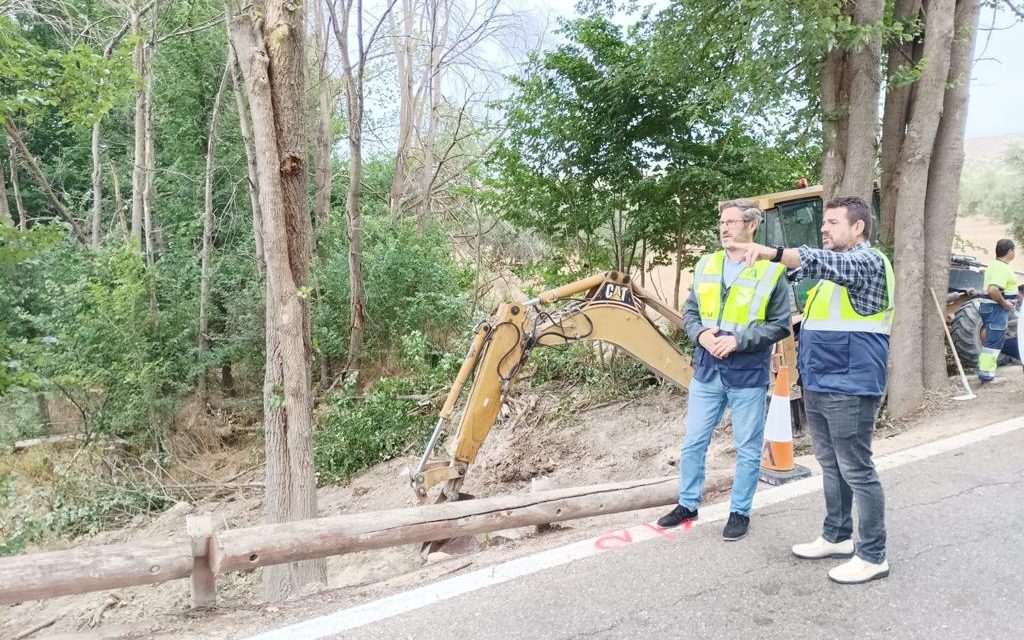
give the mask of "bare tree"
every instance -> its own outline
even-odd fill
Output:
[[[152,20],[150,36],[145,58],[143,78],[145,89],[144,127],[143,131],[145,152],[142,200],[144,244],[147,266],[152,269],[155,264],[155,255],[153,241],[153,205],[155,173],[154,133],[153,110],[154,82],[154,62],[157,40],[158,6],[154,5],[151,18]],[[157,308],[155,288],[151,283],[151,309],[156,317]]]
[[[314,199],[315,219],[319,225],[327,221],[330,215],[330,204],[332,176],[331,150],[334,142],[332,132],[332,116],[334,108],[334,97],[331,90],[330,75],[328,71],[328,57],[327,41],[329,33],[322,0],[314,2],[315,13],[315,36],[317,80],[317,110],[315,149],[315,194]]]
[[[311,350],[307,291],[312,233],[307,197],[307,168],[305,154],[303,93],[306,73],[304,15],[303,7],[284,0],[267,0],[247,13],[231,18],[229,25],[230,40],[243,74],[250,105],[260,207],[262,211],[266,262],[266,367],[264,387],[264,414],[266,437],[266,503],[268,523],[317,517],[316,487],[312,446],[313,424],[309,359]],[[264,591],[269,600],[283,599],[295,586],[326,579],[326,562],[320,560],[265,568]]]
[[[145,186],[146,166],[147,168],[145,131],[146,123],[146,85],[144,80],[135,88],[134,125],[134,146],[132,180],[132,200],[130,237],[133,245],[141,248],[143,216],[143,193]],[[131,35],[136,39],[132,59],[136,78],[145,79],[145,43],[142,37],[140,0],[133,0],[130,18]]]
[[[18,171],[18,156],[17,145],[13,139],[8,138],[10,166],[11,185],[12,191],[15,201],[16,209],[18,213],[18,226],[21,231],[27,230],[27,218],[21,194]]]
[[[101,239],[102,205],[102,170],[101,147],[101,125],[102,119],[97,119],[92,128],[91,148],[92,160],[92,171],[91,175],[92,191],[92,211],[91,244],[95,249],[99,246]],[[103,55],[109,59],[124,36],[133,25],[134,14],[132,14],[109,40],[104,48]],[[139,11],[140,17],[153,7],[155,3],[151,2]]]
[[[201,366],[198,384],[198,392],[203,408],[208,400],[208,392],[206,376],[206,359],[210,349],[209,334],[209,312],[211,269],[213,249],[213,238],[214,222],[213,201],[215,161],[217,134],[223,97],[230,78],[232,61],[229,56],[227,60],[217,92],[214,99],[208,132],[204,182],[204,205],[202,217],[203,224],[201,258],[201,273],[198,348],[198,358]]]
[[[878,109],[880,84],[881,27],[885,4],[884,0],[847,0],[842,7],[843,13],[851,18],[856,26],[866,29],[869,34],[865,42],[856,42],[849,50],[837,43],[827,54],[822,74],[822,99],[824,142],[822,177],[824,197],[828,199],[838,194],[850,196],[855,195],[871,201],[877,151]]]
[[[256,167],[256,146],[253,141],[252,120],[249,115],[249,105],[246,96],[246,90],[242,80],[242,72],[239,66],[239,61],[232,47],[228,53],[228,65],[231,70],[231,85],[234,90],[234,103],[239,113],[239,127],[242,132],[242,140],[246,148],[246,168],[248,172],[249,201],[253,211],[253,239],[255,243],[256,255],[256,269],[261,276],[266,274],[266,258],[263,252],[263,215],[259,202],[259,176]]]
[[[346,195],[347,232],[349,244],[350,312],[350,325],[348,355],[346,369],[350,371],[358,370],[365,327],[365,293],[362,260],[361,202],[363,173],[362,160],[362,143],[364,107],[364,85],[367,59],[383,24],[392,10],[397,0],[390,0],[369,35],[365,38],[362,0],[343,0],[340,22],[337,9],[332,0],[328,4],[331,16],[331,22],[340,51],[342,66],[342,80],[346,95],[346,111],[348,123],[349,161],[349,183]],[[350,26],[354,17],[355,23],[355,43],[350,40]],[[355,45],[356,59],[352,60],[350,46]]]
[[[6,175],[1,161],[0,164],[0,226],[14,227],[15,223],[11,215],[7,196],[6,185]]]
[[[407,188],[408,166],[413,145],[413,135],[415,120],[419,111],[420,91],[413,92],[416,46],[413,30],[416,14],[415,9],[416,5],[413,0],[403,0],[401,30],[399,34],[393,11],[389,17],[393,38],[399,89],[399,127],[394,174],[389,195],[389,207],[391,214],[396,216],[401,213],[402,201]]]
[[[266,267],[264,251],[263,230],[263,219],[260,204],[256,155],[253,138],[251,120],[245,94],[245,88],[240,78],[241,74],[233,47],[229,53],[229,64],[242,138],[246,150],[247,164],[247,189],[250,197],[257,269],[260,276],[264,276]]]
[[[111,178],[114,194],[114,205],[122,234],[125,239],[130,238],[130,232],[127,221],[124,214],[124,204],[120,187],[120,182],[118,172],[113,160],[109,161],[109,171]]]

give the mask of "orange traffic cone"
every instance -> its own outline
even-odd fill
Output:
[[[764,432],[764,445],[760,479],[768,484],[777,485],[811,475],[809,469],[795,464],[792,431],[792,418],[789,394],[788,369],[782,365],[777,372],[775,385],[769,405]]]

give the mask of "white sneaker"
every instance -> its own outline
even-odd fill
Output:
[[[854,552],[854,542],[850,539],[835,543],[828,542],[824,538],[819,536],[816,540],[810,543],[799,544],[792,546],[792,553],[798,557],[806,559],[818,559],[834,557],[850,557]]]
[[[828,574],[829,578],[835,582],[842,584],[858,584],[889,576],[889,566],[886,560],[879,564],[870,563],[858,557],[854,558],[830,570]]]

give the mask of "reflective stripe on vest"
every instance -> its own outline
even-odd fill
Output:
[[[783,265],[763,260],[757,261],[753,266],[744,268],[729,289],[723,309],[722,303],[725,251],[721,250],[701,259],[695,270],[694,286],[703,327],[715,328],[734,333],[752,324],[764,321],[770,295],[784,271]]]
[[[894,311],[894,285],[895,279],[893,269],[887,257],[878,250],[870,249],[882,257],[885,267],[887,307],[878,313],[866,316],[860,315],[852,306],[847,288],[827,280],[821,280],[809,293],[805,307],[802,328],[812,330],[876,333],[889,335],[892,327]]]

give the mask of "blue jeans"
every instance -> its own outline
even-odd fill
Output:
[[[731,499],[731,511],[749,517],[760,469],[767,396],[767,387],[740,388],[724,386],[720,375],[716,374],[709,382],[702,383],[694,379],[688,389],[688,407],[684,441],[680,456],[680,480],[679,505],[695,511],[701,501],[705,479],[705,457],[714,429],[720,422],[727,406],[732,409],[732,427],[737,459]]]
[[[998,361],[998,357],[1004,345],[1006,331],[1008,326],[1009,312],[997,304],[983,302],[979,307],[979,312],[985,327],[986,333],[981,355],[979,355],[978,370],[980,380],[985,382],[994,380]]]
[[[815,457],[822,467],[826,515],[823,525],[822,538],[833,543],[847,540],[852,537],[852,505],[856,501],[859,523],[856,556],[873,564],[880,564],[886,557],[886,533],[884,521],[884,493],[872,459],[871,447],[876,418],[881,398],[874,396],[854,396],[832,393],[821,393],[804,389],[804,400]]]

